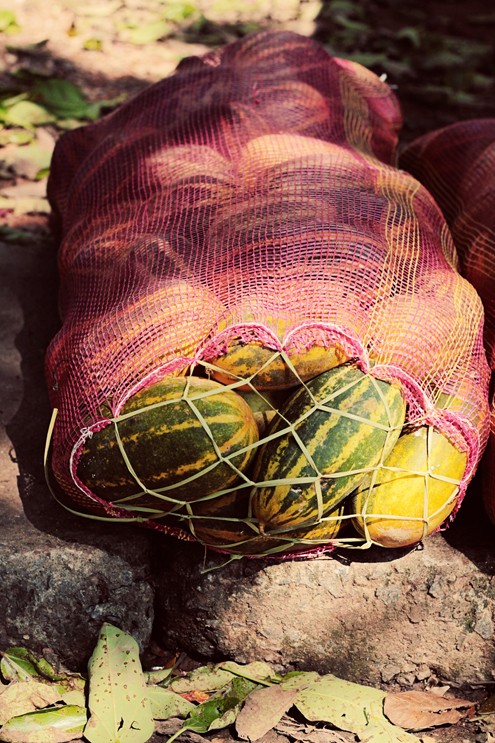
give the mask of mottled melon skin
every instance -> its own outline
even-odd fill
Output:
[[[259,521],[261,531],[266,534],[313,525],[336,508],[343,499],[356,487],[366,474],[366,470],[377,465],[384,454],[391,450],[399,435],[405,419],[406,406],[399,387],[377,379],[350,364],[331,370],[315,378],[299,389],[290,397],[281,411],[281,415],[269,430],[270,434],[283,430],[289,421],[294,428],[261,446],[254,466],[254,480],[258,483],[308,477],[319,478],[316,483],[259,485],[252,501],[253,513]],[[309,461],[300,444],[304,447],[314,462]],[[321,486],[321,500],[318,496],[317,482]]]
[[[200,541],[208,546],[235,554],[244,554],[259,555],[274,549],[279,554],[310,550],[329,543],[335,538],[341,529],[344,510],[343,505],[329,515],[328,519],[314,526],[288,531],[286,535],[282,534],[273,537],[260,535],[255,518],[248,521],[250,510],[250,488],[242,488],[227,494],[192,504],[188,509],[192,516],[180,523],[181,527],[189,531]]]
[[[145,487],[154,490],[174,485],[165,495],[178,501],[192,501],[209,493],[231,486],[239,476],[233,469],[218,457],[210,437],[193,408],[195,406],[206,423],[221,455],[226,457],[258,441],[258,428],[251,409],[241,396],[214,381],[195,377],[168,377],[138,392],[129,399],[121,412],[118,428],[122,445],[136,474]],[[142,491],[129,470],[118,446],[114,425],[110,424],[86,440],[77,468],[77,474],[81,481],[97,495],[108,501],[117,502]],[[145,505],[168,511],[176,505],[153,495],[142,495],[139,499],[121,502],[127,506]],[[247,468],[254,453],[252,449],[230,459],[242,472]],[[183,480],[194,475],[199,477],[185,484],[181,484]],[[187,400],[182,398],[187,386]],[[201,474],[204,469],[213,465],[211,469]],[[153,406],[168,401],[168,404]]]
[[[232,341],[227,352],[213,360],[213,364],[223,371],[213,370],[212,375],[216,380],[225,384],[230,384],[235,381],[252,377],[250,385],[258,390],[280,390],[292,388],[327,371],[348,361],[349,357],[339,344],[328,348],[316,345],[306,351],[289,355],[295,374],[280,355],[273,358],[277,351],[268,348],[257,342],[242,343]],[[250,389],[247,384],[244,389]]]
[[[414,545],[438,528],[454,509],[457,502],[458,484],[466,470],[467,454],[458,450],[442,433],[429,426],[422,426],[416,429],[403,433],[372,479],[367,477],[352,497],[351,512],[357,514],[353,520],[353,525],[362,536],[384,547],[397,548]],[[449,478],[455,482],[448,482],[437,477]]]

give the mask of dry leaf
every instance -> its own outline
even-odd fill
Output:
[[[285,736],[279,733],[275,730],[271,729],[261,738],[259,739],[259,743],[288,743],[288,738]]]
[[[38,198],[46,198],[47,184],[47,178],[38,181],[20,180],[14,185],[3,188],[1,191],[2,196],[14,199],[27,198],[27,197]]]
[[[56,703],[61,699],[60,691],[53,685],[32,680],[12,683],[0,694],[0,725],[4,725],[10,718],[28,713]]]
[[[47,178],[37,181],[33,181],[19,180],[16,185],[6,187],[0,190],[0,208],[11,209],[17,214],[38,213],[48,213],[50,209],[46,195]]]
[[[285,690],[275,686],[270,686],[250,693],[236,719],[236,730],[239,737],[246,740],[255,741],[261,738],[279,722],[281,718],[293,704],[298,693],[297,690]]]
[[[299,723],[285,715],[275,727],[275,730],[280,733],[289,737],[293,740],[303,743],[355,743],[355,735],[351,733],[303,724]]]
[[[432,694],[440,697],[444,697],[446,693],[450,690],[450,686],[444,685],[442,686],[433,686],[429,687],[428,692]]]
[[[473,708],[473,704],[470,700],[455,698],[446,698],[424,691],[411,691],[388,694],[384,701],[384,713],[393,724],[409,730],[418,730],[448,724],[454,724],[469,714]]]
[[[178,693],[178,695],[185,700],[190,702],[194,702],[201,703],[206,701],[210,698],[210,694],[206,692],[198,690],[188,692]]]
[[[478,715],[484,716],[495,715],[495,694],[491,694],[480,706],[478,710]]]

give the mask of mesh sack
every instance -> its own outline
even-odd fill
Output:
[[[410,429],[439,431],[464,456],[462,472],[442,479],[454,485],[454,504],[457,509],[483,451],[488,433],[488,369],[482,343],[482,307],[476,292],[458,272],[458,260],[446,222],[428,191],[396,165],[396,144],[401,121],[397,101],[386,84],[359,64],[331,57],[316,42],[296,34],[260,32],[204,56],[185,59],[172,76],[152,86],[101,121],[65,134],[56,145],[49,183],[49,197],[61,238],[59,257],[62,326],[47,352],[47,377],[57,415],[53,431],[51,469],[59,488],[79,507],[113,518],[130,518],[183,537],[201,539],[194,518],[210,517],[232,527],[237,536],[212,541],[215,547],[261,554],[337,543],[337,524],[352,522],[356,514],[325,510],[322,491],[349,476],[347,471],[323,472],[290,421],[268,397],[274,379],[282,389],[303,390],[299,399],[304,420],[318,408],[331,413],[341,403],[318,398],[308,381],[333,367],[342,368],[348,390],[374,395],[386,411],[385,421],[370,421],[350,412],[340,422],[357,438],[365,427],[395,441],[404,424],[392,421],[387,388],[400,389]],[[250,461],[261,457],[265,444],[287,426],[305,456],[304,485],[313,489],[312,511],[305,521],[277,527],[276,539],[262,528],[252,500],[266,484],[266,473],[242,467],[227,445],[239,429],[224,429],[222,442],[216,441],[209,422],[216,401],[223,404],[225,391],[246,394],[246,389],[259,398],[263,415],[276,416],[277,434],[270,428],[237,444]],[[147,482],[123,444],[125,421],[135,420],[135,399],[143,399],[148,412],[170,413],[172,403],[206,432],[216,454],[208,466],[160,488]],[[99,490],[80,477],[80,463],[92,441],[111,430],[108,447],[119,451],[124,496],[115,496],[108,479]],[[214,491],[193,488],[218,466],[232,469],[238,480]],[[146,399],[150,386],[176,378],[181,385],[177,400]],[[370,464],[365,458],[352,474],[374,476],[386,453],[383,446]],[[423,535],[428,529],[428,485],[417,520]],[[361,535],[349,542],[369,545],[372,540],[365,520]],[[196,377],[219,388],[199,386]],[[365,378],[351,381],[355,369]]]
[[[485,310],[484,341],[491,370],[495,373],[495,119],[478,119],[459,122],[421,137],[408,146],[402,156],[403,166],[421,180],[433,195],[446,217],[458,251],[463,275],[473,284],[482,299]],[[489,444],[483,459],[482,478],[485,503],[491,518],[495,523],[495,399],[492,395]]]

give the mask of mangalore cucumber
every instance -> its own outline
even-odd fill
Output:
[[[265,347],[260,342],[254,341],[248,343],[234,342],[230,343],[227,352],[211,362],[220,369],[212,370],[212,375],[216,380],[226,384],[230,384],[235,381],[252,377],[250,384],[257,389],[264,390],[280,390],[293,387],[326,371],[342,364],[350,359],[341,346],[337,344],[328,348],[316,344],[308,350],[290,354],[289,358],[294,368],[295,374],[282,357],[275,350]]]
[[[234,466],[244,472],[253,456],[253,448],[230,456],[258,441],[258,429],[249,405],[237,394],[214,381],[191,376],[187,377],[168,377],[138,392],[127,401],[115,426],[111,423],[86,440],[77,468],[77,474],[81,481],[97,495],[109,501],[118,502],[127,507],[149,505],[167,511],[174,507],[174,503],[150,494],[136,499],[131,496],[144,493],[142,488],[133,476],[122,454],[116,435],[117,427],[123,449],[140,481],[146,489],[157,490],[168,488],[163,495],[178,501],[190,501],[220,489],[229,487],[240,476],[223,458],[228,457]],[[219,450],[217,455],[212,439]],[[182,481],[194,477],[187,484]]]
[[[191,514],[188,525],[190,530],[198,540],[207,545],[228,552],[242,554],[262,554],[273,550],[278,554],[295,552],[305,549],[309,550],[316,547],[330,543],[338,534],[342,523],[344,509],[342,505],[328,515],[327,519],[314,526],[289,531],[285,534],[279,534],[275,537],[260,535],[256,520],[249,517],[250,488],[242,488],[227,494],[191,504],[188,508]],[[181,528],[188,528],[182,523]]]
[[[380,461],[392,448],[398,438],[405,419],[406,406],[399,387],[377,379],[363,372],[354,365],[346,364],[324,373],[298,389],[288,400],[269,430],[270,434],[280,432],[279,436],[262,445],[256,457],[253,478],[258,484],[252,503],[254,517],[258,518],[261,532],[266,534],[313,525],[336,508],[339,504]]]
[[[366,478],[353,495],[351,509],[356,515],[352,522],[361,535],[384,547],[402,547],[416,544],[433,531],[450,515],[457,502],[458,485],[466,469],[467,455],[456,448],[445,435],[430,426],[423,426],[403,433],[383,463],[372,476]]]

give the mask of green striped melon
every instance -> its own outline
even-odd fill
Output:
[[[185,517],[181,527],[188,528],[197,540],[208,546],[236,554],[246,554],[259,555],[273,551],[279,554],[295,552],[327,544],[337,536],[341,527],[344,508],[340,506],[323,521],[314,526],[289,531],[276,537],[264,536],[260,534],[256,519],[249,518],[250,506],[250,488],[242,488],[226,494],[190,504],[187,509],[191,515]]]
[[[254,479],[258,484],[252,503],[253,513],[259,522],[261,533],[270,534],[317,524],[320,519],[335,509],[344,498],[358,485],[370,468],[375,467],[392,448],[398,438],[405,419],[406,406],[399,387],[377,379],[363,372],[354,365],[346,364],[322,374],[297,390],[288,400],[270,429],[269,434],[280,432],[279,436],[263,444],[256,457]]]
[[[250,407],[238,394],[214,381],[197,377],[168,377],[138,392],[128,400],[120,414],[117,425],[122,447],[142,486],[151,490],[168,489],[162,492],[165,500],[153,495],[142,495],[143,489],[132,475],[119,446],[114,425],[108,425],[86,440],[77,468],[77,475],[84,484],[100,497],[127,507],[148,506],[168,511],[176,505],[171,498],[180,502],[194,500],[214,491],[231,486],[239,476],[235,468],[244,471],[251,461],[254,449],[243,450],[258,441],[258,428]]]
[[[247,379],[251,377],[250,385],[259,390],[282,390],[297,386],[301,383],[347,361],[349,357],[340,345],[336,344],[329,348],[317,345],[312,346],[309,350],[290,354],[290,359],[296,373],[291,370],[281,355],[276,355],[276,351],[266,347],[257,341],[246,343],[238,341],[232,341],[228,347],[228,351],[212,361],[215,366],[220,368],[212,370],[212,375],[216,380],[225,384],[229,384],[240,379]],[[249,385],[245,385],[245,389],[249,389]]]

